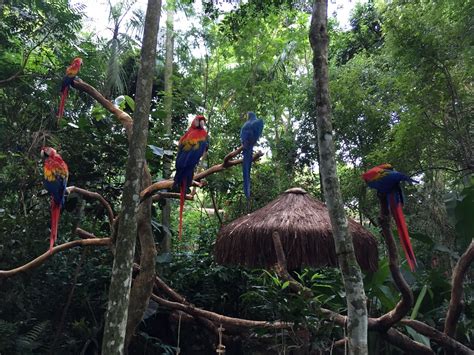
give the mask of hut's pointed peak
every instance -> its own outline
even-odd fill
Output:
[[[295,188],[291,188],[285,191],[284,193],[288,193],[301,194],[307,194],[307,192],[303,189],[299,187],[293,187]]]

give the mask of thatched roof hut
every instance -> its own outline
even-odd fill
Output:
[[[264,207],[240,218],[221,228],[215,246],[215,259],[219,264],[242,265],[250,267],[272,267],[276,262],[276,256],[272,236],[274,231],[279,233],[289,270],[293,270],[308,266],[317,267],[338,265],[329,214],[326,205],[312,197],[301,188],[292,188]],[[362,269],[368,271],[376,271],[378,266],[378,256],[377,243],[373,235],[356,221],[349,219],[349,227],[354,243],[356,258]]]

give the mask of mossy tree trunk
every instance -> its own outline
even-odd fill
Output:
[[[137,233],[137,215],[143,176],[146,167],[145,154],[148,132],[148,120],[150,108],[153,78],[150,73],[154,73],[156,52],[157,35],[159,26],[159,19],[161,11],[161,0],[149,0],[146,13],[144,34],[141,55],[141,65],[138,73],[136,93],[136,106],[134,118],[132,135],[129,144],[129,156],[126,169],[126,180],[124,186],[122,208],[119,221],[117,238],[115,248],[115,255],[109,292],[109,296],[102,347],[102,354],[124,354],[125,348],[125,341],[132,274],[132,269]]]
[[[327,7],[327,0],[315,0],[313,4],[312,18],[309,37],[313,51],[314,83],[316,92],[316,114],[317,130],[320,159],[320,168],[325,197],[328,208],[332,226],[338,260],[343,277],[346,294],[348,310],[348,324],[349,350],[351,354],[367,354],[367,328],[368,324],[366,303],[361,271],[356,261],[352,239],[348,230],[348,223],[346,218],[336,170],[335,148],[333,138],[333,130],[331,118],[331,111],[329,94],[328,61]]]

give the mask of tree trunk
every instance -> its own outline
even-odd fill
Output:
[[[161,7],[161,0],[148,0],[141,56],[141,64],[138,74],[136,94],[136,108],[134,117],[132,138],[129,143],[129,156],[126,169],[126,181],[124,187],[122,208],[120,216],[118,233],[116,243],[115,255],[109,292],[109,298],[102,347],[102,354],[124,354],[126,329],[128,313],[133,260],[137,233],[137,212],[140,199],[141,184],[145,166],[145,153],[148,131],[148,119],[150,107],[153,78],[155,63],[157,37]]]
[[[165,133],[168,137],[167,144],[171,144],[172,122],[172,88],[173,62],[174,40],[174,4],[172,0],[167,5],[167,18],[166,23],[167,27],[166,32],[166,55],[165,62],[164,85],[165,96],[164,97],[164,109],[166,113],[164,128],[165,128]],[[162,224],[169,229],[170,225],[171,204],[169,199],[165,199],[165,203],[162,209]],[[167,230],[161,245],[160,253],[169,253],[171,249],[171,234]],[[168,179],[171,174],[171,161],[165,154],[163,157],[163,178]],[[165,148],[170,148],[169,146]]]
[[[327,0],[314,0],[312,17],[309,37],[313,51],[314,81],[316,92],[317,122],[318,140],[320,159],[320,169],[323,181],[324,193],[330,216],[338,259],[345,286],[348,310],[348,324],[349,348],[350,354],[367,354],[368,350],[367,343],[367,328],[368,324],[366,304],[361,272],[355,258],[352,240],[348,230],[348,224],[345,214],[336,171],[335,149],[333,139],[333,132],[330,109],[328,67]]]

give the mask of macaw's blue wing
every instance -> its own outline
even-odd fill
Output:
[[[176,160],[176,174],[174,180],[179,188],[184,180],[187,189],[192,183],[192,179],[194,172],[195,168],[199,162],[200,159],[208,147],[208,143],[207,139],[193,142],[195,144],[187,144],[188,142],[181,143],[178,148],[178,152]]]
[[[394,170],[385,170],[385,174],[381,174],[380,178],[370,181],[367,183],[369,187],[373,188],[382,193],[386,193],[387,194],[391,192],[396,189],[401,181],[417,182],[404,174]]]
[[[54,180],[49,181],[51,180],[45,179],[43,180],[43,184],[47,191],[49,192],[53,199],[56,205],[58,205],[62,207],[64,204],[65,196],[65,192],[67,184],[67,179],[64,178],[58,175],[56,175]]]
[[[249,113],[250,119],[246,121],[242,127],[240,135],[243,148],[243,183],[244,193],[248,200],[250,197],[250,175],[251,167],[253,156],[253,148],[256,143],[260,137],[262,133],[264,124],[262,119],[257,119],[254,113]]]

